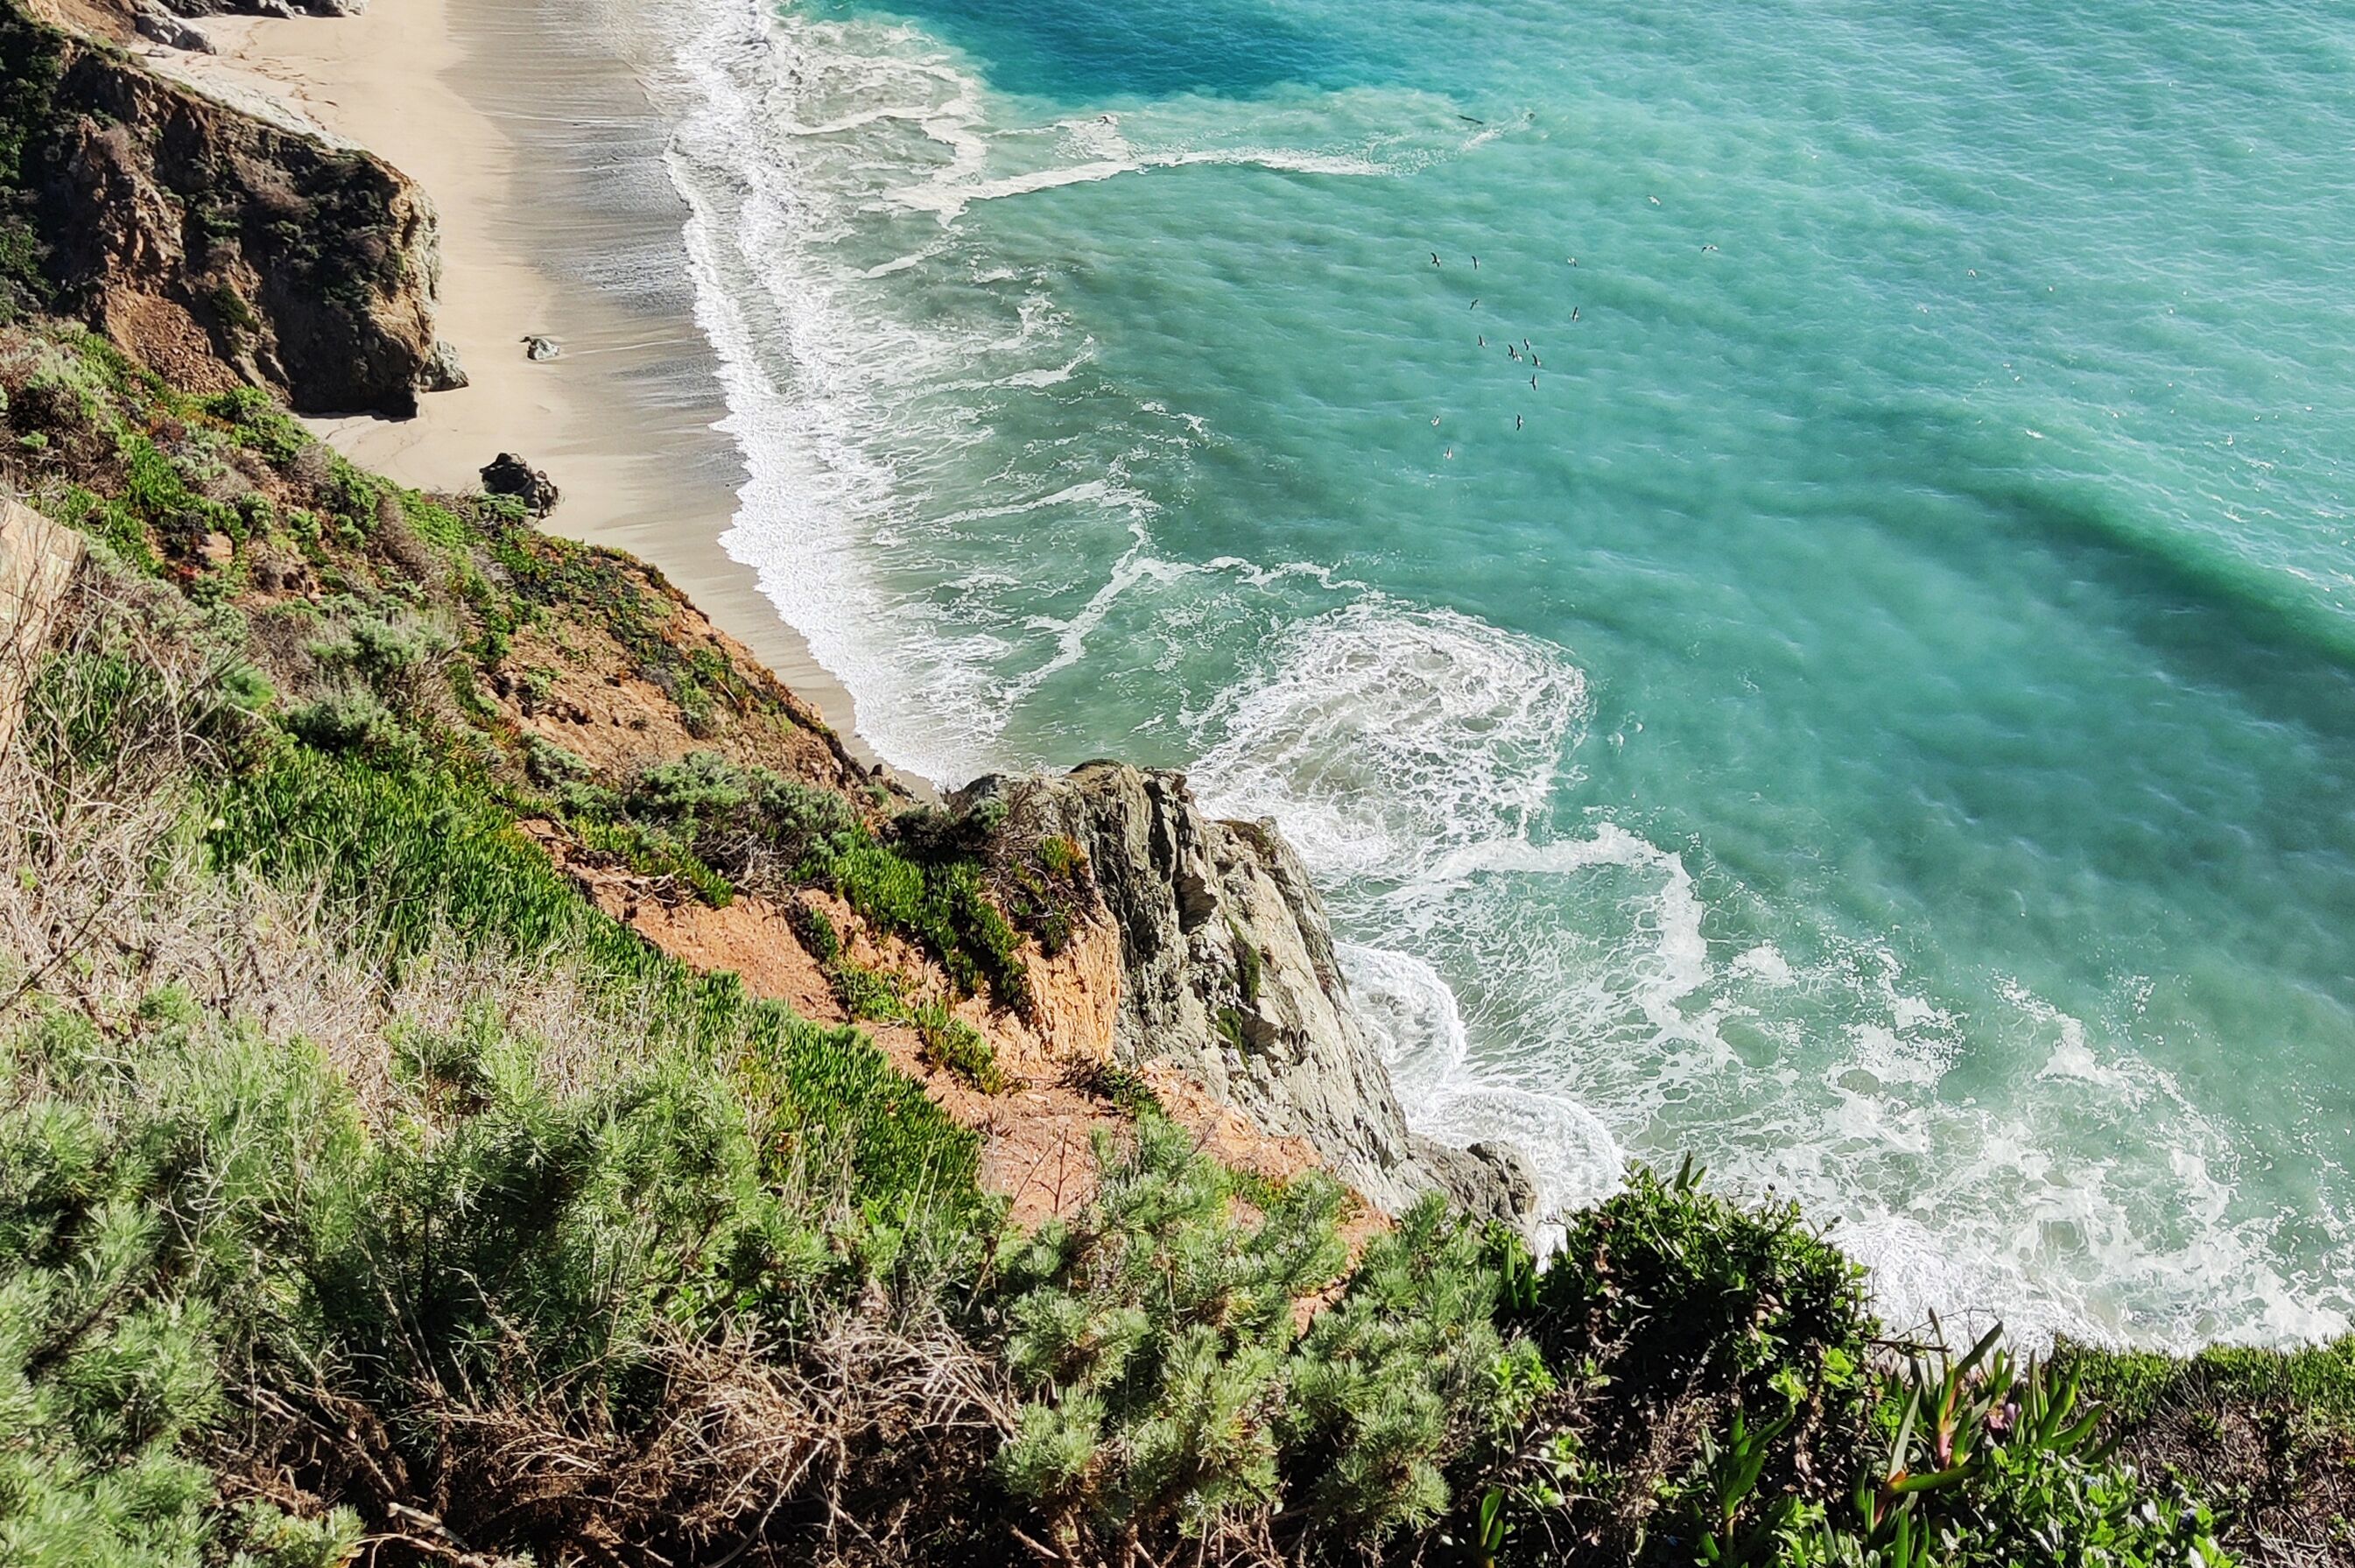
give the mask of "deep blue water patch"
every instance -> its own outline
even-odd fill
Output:
[[[1245,99],[1285,84],[1337,89],[1366,80],[1370,73],[1332,35],[1316,33],[1289,20],[1268,0],[1159,0],[1146,5],[1114,0],[895,0],[864,8],[905,16],[986,64],[992,84],[1002,91],[1072,102],[1144,101],[1189,94]]]

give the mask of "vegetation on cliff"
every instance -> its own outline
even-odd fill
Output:
[[[106,45],[48,25],[13,0],[0,0],[0,321],[43,309],[69,313],[97,324],[192,383],[225,389],[240,378],[274,388],[305,411],[408,412],[432,360],[435,272],[431,207],[403,176],[373,155],[261,123],[147,70]]]
[[[534,532],[511,504],[411,494],[344,464],[256,394],[186,395],[77,333],[0,331],[0,478],[95,547],[0,778],[0,1559],[39,1563],[538,1563],[1288,1562],[2126,1565],[2355,1560],[2343,1520],[2355,1399],[2346,1350],[2170,1360],[2070,1352],[2049,1365],[1887,1329],[1868,1310],[1858,1269],[1788,1205],[1747,1206],[1640,1168],[1541,1264],[1513,1232],[1423,1202],[1351,1252],[1339,1188],[1316,1171],[1279,1182],[1223,1167],[1135,1091],[1089,1200],[1026,1232],[977,1184],[975,1139],[850,1027],[821,1025],[659,953],[583,893],[581,867],[630,862],[699,901],[822,894],[934,958],[954,984],[1023,1008],[1022,955],[1050,944],[1079,865],[1060,848],[1008,852],[992,821],[916,812],[867,784],[763,673],[730,656],[642,566]],[[690,749],[626,773],[527,723],[568,700],[596,648],[601,679],[653,692]]]

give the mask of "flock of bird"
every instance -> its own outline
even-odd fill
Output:
[[[1542,368],[1542,360],[1529,338],[1523,337],[1517,343],[1509,339],[1504,340],[1503,346],[1509,358],[1518,365],[1525,361],[1530,370],[1529,384],[1532,390],[1539,389],[1539,373]],[[1443,257],[1436,251],[1430,253],[1431,265],[1435,269],[1444,266]],[[1476,336],[1478,347],[1484,350],[1489,347],[1485,333],[1477,333]],[[1517,432],[1525,428],[1525,416],[1516,412],[1514,427]],[[1473,297],[1466,309],[1476,310],[1481,303],[1480,297]],[[1580,307],[1573,306],[1570,319],[1573,324],[1580,319]],[[1479,265],[1477,255],[1469,256],[1471,270],[1477,272]],[[1434,428],[1442,424],[1442,416],[1434,414],[1430,421]],[[1572,268],[1579,265],[1574,256],[1564,259]],[[1445,450],[1444,456],[1451,460],[1455,455],[1452,446]]]

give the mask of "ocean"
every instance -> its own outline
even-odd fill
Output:
[[[1600,1196],[1627,1159],[1699,1163],[1725,1191],[1796,1198],[1862,1262],[1891,1319],[2001,1317],[2016,1333],[2162,1346],[2338,1334],[2355,1311],[2355,638],[2347,461],[2355,432],[2355,31],[2333,6],[2272,0],[2120,0],[2100,6],[1839,0],[1673,7],[1616,0],[670,0],[652,68],[694,279],[750,478],[726,546],[849,689],[881,755],[940,781],[1105,755],[1181,768],[1215,809],[1276,819],[1320,877],[1354,985],[1419,1128],[1521,1143],[1556,1205]]]

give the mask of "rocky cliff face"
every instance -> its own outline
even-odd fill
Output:
[[[1116,1029],[1117,1053],[1131,1063],[1167,1059],[1274,1135],[1303,1136],[1370,1201],[1395,1211],[1424,1190],[1444,1189],[1470,1211],[1521,1221],[1535,1201],[1535,1187],[1518,1153],[1489,1145],[1459,1151],[1411,1133],[1384,1068],[1363,1035],[1336,959],[1329,926],[1302,862],[1268,823],[1216,821],[1201,809],[1180,774],[1096,762],[1062,775],[977,781],[951,803],[959,811],[1004,808],[1003,833],[1018,843],[1060,834],[1085,851],[1092,884],[1119,938],[1124,973]]]
[[[117,51],[48,25],[0,0],[0,306],[50,306],[81,315],[138,357],[184,386],[233,385],[222,367],[282,394],[301,412],[409,412],[434,357],[433,308],[438,282],[433,211],[421,191],[379,158],[262,121],[152,73]]]

